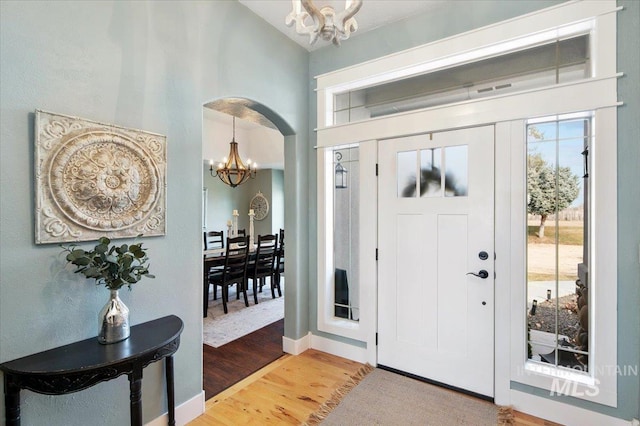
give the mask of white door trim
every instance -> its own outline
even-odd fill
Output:
[[[510,239],[523,230],[514,224],[514,216],[523,212],[519,192],[524,192],[524,186],[511,185],[510,177],[526,158],[509,145],[523,136],[524,119],[549,115],[590,110],[607,119],[595,121],[608,124],[598,126],[596,138],[611,142],[602,146],[606,166],[613,164],[614,168],[600,173],[608,176],[600,193],[604,196],[600,214],[614,218],[604,226],[611,240],[598,250],[611,250],[608,257],[616,259],[616,184],[615,168],[616,142],[616,110],[612,106],[618,105],[616,57],[616,3],[612,1],[572,1],[453,37],[318,77],[318,146],[329,146],[418,133],[425,123],[432,123],[432,131],[492,123],[496,124],[496,167],[502,163],[501,171],[496,170],[496,223],[509,223],[508,237],[496,232],[497,274],[495,293],[496,310],[495,315],[495,400],[497,404],[517,403],[519,410],[535,414],[537,405],[547,399],[511,389],[512,383],[511,367],[522,365],[524,352],[522,327],[512,321],[517,316],[524,297],[519,297],[524,288],[514,290],[510,284],[521,279],[523,257],[514,257],[510,263],[508,253],[521,247]],[[547,31],[562,31],[573,25],[590,25],[595,54],[592,59],[594,77],[583,81],[516,94],[506,97],[432,108],[363,122],[327,127],[333,93],[355,87],[369,77],[388,76],[407,67],[431,62],[445,57],[520,38],[539,35]],[[600,315],[599,326],[609,347],[595,349],[603,354],[602,363],[616,365],[617,331],[617,315]],[[616,260],[600,269],[609,282],[617,283]],[[614,313],[616,304],[616,286],[612,285],[613,292],[604,296],[605,305]],[[554,403],[568,412],[581,411],[604,417],[592,411],[576,408],[569,398],[568,403]],[[613,392],[608,398],[617,399],[615,374],[606,386]],[[603,310],[600,304],[596,309],[596,316]],[[338,338],[345,345],[352,344],[347,340]],[[325,202],[319,197],[319,208]]]

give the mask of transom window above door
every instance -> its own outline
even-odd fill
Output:
[[[591,77],[591,67],[589,49],[589,34],[581,34],[564,38],[560,38],[469,63],[464,63],[368,87],[338,93],[334,95],[333,110],[333,125],[353,122],[430,107],[483,98],[575,81]]]

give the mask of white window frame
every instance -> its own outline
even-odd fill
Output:
[[[496,223],[510,224],[506,231],[496,233],[495,366],[496,404],[514,404],[515,408],[535,414],[536,398],[522,398],[522,393],[511,388],[514,382],[549,390],[557,377],[545,373],[521,374],[526,368],[525,275],[524,203],[525,189],[525,119],[593,110],[595,120],[593,157],[593,215],[594,221],[592,271],[597,303],[593,303],[591,355],[594,359],[594,385],[598,380],[599,394],[579,392],[584,384],[571,377],[559,378],[579,387],[574,397],[612,406],[617,405],[617,379],[615,374],[597,374],[617,363],[617,261],[616,126],[617,86],[616,53],[616,3],[611,1],[572,1],[415,48],[317,77],[318,125],[318,198],[319,284],[326,250],[324,239],[329,235],[326,225],[326,192],[323,186],[327,171],[322,147],[395,137],[425,132],[425,124],[433,131],[489,124],[496,124]],[[494,55],[530,45],[585,31],[591,34],[592,72],[588,79],[489,98],[439,106],[352,123],[332,125],[334,94]],[[319,325],[323,302],[323,292],[319,291]],[[354,335],[337,328],[334,333],[348,337]],[[361,319],[360,326],[370,327]],[[363,288],[360,296],[367,297]]]
[[[359,256],[359,313],[359,322],[334,316],[334,280],[333,219],[334,211],[333,198],[335,170],[333,153],[335,148],[342,148],[354,145],[344,145],[318,149],[317,160],[318,178],[317,182],[318,200],[318,301],[317,326],[320,331],[364,342],[366,346],[364,361],[375,363],[376,292],[377,288],[375,250],[377,238],[375,233],[377,220],[377,184],[374,171],[377,153],[377,145],[375,141],[365,141],[358,144],[360,191],[358,195],[360,210],[358,223],[352,225],[359,227],[359,244],[356,255]]]
[[[527,223],[526,198],[526,120],[512,123],[513,133],[510,139],[512,156],[510,161],[511,173],[511,227],[508,241],[502,241],[501,245],[509,248],[512,264],[510,282],[524,282],[525,286],[513,286],[511,298],[511,357],[510,380],[567,395],[611,406],[617,406],[617,378],[615,373],[617,362],[617,236],[616,143],[616,107],[598,109],[593,112],[593,136],[589,146],[591,203],[589,214],[589,249],[590,253],[589,314],[590,343],[589,354],[589,373],[575,372],[570,370],[527,360],[526,317],[526,227]]]

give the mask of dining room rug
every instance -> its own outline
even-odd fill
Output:
[[[217,300],[213,300],[212,294],[209,300],[207,317],[203,319],[203,343],[217,348],[274,322],[284,318],[284,281],[281,285],[283,296],[279,297],[272,298],[270,285],[263,286],[263,291],[258,293],[258,305],[254,304],[252,289],[248,293],[249,307],[244,306],[244,298],[240,294],[240,299],[236,299],[235,285],[229,289],[228,313],[224,315],[220,288],[218,292]]]
[[[513,417],[509,408],[499,407],[487,401],[378,368],[374,368],[357,385],[337,390],[332,397],[308,418],[306,425],[343,426],[368,425],[414,425],[427,426],[456,425],[491,426],[512,424]]]

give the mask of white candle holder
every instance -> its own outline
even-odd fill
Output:
[[[237,237],[238,235],[238,218],[239,214],[237,209],[236,211],[234,208],[232,215],[233,215],[233,238]]]
[[[253,209],[250,209],[249,212],[249,243],[251,248],[255,247],[254,226],[254,219],[255,213]]]

